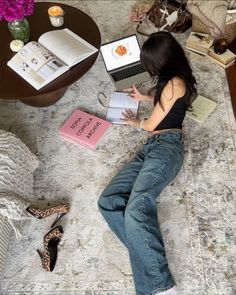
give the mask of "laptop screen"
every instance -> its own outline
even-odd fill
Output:
[[[113,70],[139,61],[140,59],[140,49],[136,35],[132,35],[132,36],[127,37],[108,43],[101,45],[101,53],[103,57],[105,65],[106,65],[107,71]]]

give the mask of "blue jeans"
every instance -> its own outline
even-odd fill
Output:
[[[175,284],[169,270],[162,238],[157,217],[157,213],[156,198],[161,192],[175,177],[178,173],[182,165],[183,159],[183,138],[181,130],[167,130],[148,138],[142,149],[111,181],[109,185],[105,188],[98,201],[98,206],[101,213],[112,230],[128,249],[134,282],[137,295],[150,295],[170,289]]]

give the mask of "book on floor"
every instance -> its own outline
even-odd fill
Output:
[[[213,62],[217,64],[223,68],[225,69],[233,65],[235,61],[235,59],[230,62],[226,64],[222,63],[218,60],[214,58],[209,55],[207,55],[207,58]]]
[[[236,59],[236,55],[231,51],[228,48],[224,53],[220,54],[215,53],[213,48],[210,48],[209,53],[208,51],[208,55],[222,63],[226,65],[231,62],[235,60]]]
[[[191,106],[192,107],[187,110],[186,116],[200,123],[204,122],[217,106],[217,103],[199,94],[193,102]]]
[[[36,89],[38,90],[61,75],[72,67],[95,53],[99,50],[70,30],[66,28],[66,29],[50,31],[43,34],[39,37],[38,41],[33,41],[28,43],[7,62],[8,66],[12,68],[17,73],[28,82]]]
[[[127,109],[131,110],[132,114],[133,112],[134,117],[136,117],[138,112],[139,102],[131,98],[128,93],[124,92],[113,92],[110,99],[109,106],[107,112],[106,119],[111,122],[117,124],[126,124],[126,122],[122,120],[123,117],[122,113]]]
[[[81,145],[90,149],[95,150],[97,147],[100,141],[106,132],[108,128],[112,125],[111,122],[77,109],[72,114],[59,129],[59,134],[68,140],[74,143],[77,143]]]
[[[186,42],[186,49],[196,51],[203,54],[207,54],[210,48],[213,44],[214,40],[214,38],[210,36],[210,34],[194,32],[191,32]]]
[[[191,48],[187,46],[184,47],[188,50],[188,51],[196,53],[200,55],[205,56],[207,55],[207,52],[203,52],[196,49]]]

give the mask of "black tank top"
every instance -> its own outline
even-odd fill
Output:
[[[187,107],[187,103],[190,93],[187,87],[186,86],[186,91],[183,97],[177,99],[173,106],[167,115],[160,123],[157,127],[156,125],[155,131],[159,130],[176,128],[181,129],[182,129],[182,124],[186,113]],[[155,96],[154,105],[158,100]],[[160,93],[158,94],[159,93],[155,94],[160,96]]]

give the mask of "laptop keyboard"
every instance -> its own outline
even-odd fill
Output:
[[[131,77],[141,73],[145,72],[145,70],[141,63],[137,65],[124,69],[123,69],[120,71],[118,71],[111,73],[111,75],[115,82]]]

